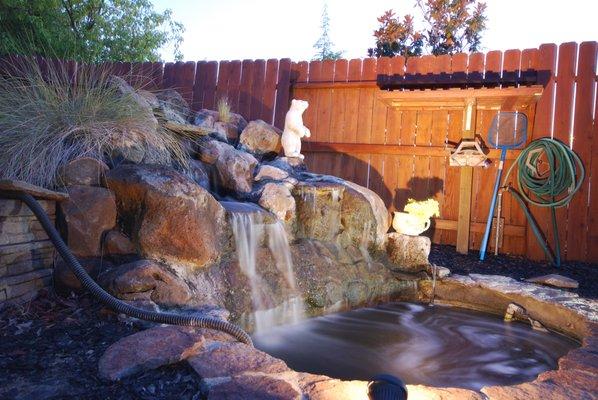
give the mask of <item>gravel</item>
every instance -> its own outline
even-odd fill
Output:
[[[468,255],[463,255],[456,252],[454,246],[442,245],[433,245],[429,258],[431,263],[449,268],[453,274],[460,274],[464,275],[472,273],[509,276],[516,279],[521,280],[548,274],[559,274],[576,280],[579,284],[579,288],[575,290],[568,289],[584,297],[594,299],[598,298],[598,265],[594,264],[578,262],[564,262],[558,268],[546,262],[531,261],[522,257],[515,256],[487,254],[485,261],[479,261],[479,251],[470,251]]]

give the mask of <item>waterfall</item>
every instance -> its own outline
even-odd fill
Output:
[[[231,220],[239,266],[241,270],[247,277],[249,282],[252,300],[253,310],[261,310],[266,306],[260,293],[260,287],[262,283],[262,279],[257,271],[256,264],[257,251],[263,236],[263,219],[261,213],[255,212],[230,212]]]
[[[274,258],[278,270],[284,275],[290,290],[291,294],[295,296],[290,301],[287,320],[291,323],[296,323],[304,318],[303,301],[301,296],[297,289],[297,287],[290,250],[285,228],[281,221],[276,221],[275,223],[268,225],[268,246]]]
[[[303,301],[297,289],[290,249],[284,226],[280,221],[269,224],[264,224],[263,214],[254,210],[236,210],[230,212],[231,220],[240,269],[248,278],[251,294],[252,304],[254,312],[255,328],[256,332],[263,331],[275,325],[286,323],[295,323],[303,319]],[[265,283],[256,264],[257,253],[265,237],[267,232],[268,245],[277,269],[284,277],[288,287],[287,294],[287,300],[273,308],[268,309],[269,306],[276,303],[275,299],[268,299],[264,297],[268,290],[263,290]]]

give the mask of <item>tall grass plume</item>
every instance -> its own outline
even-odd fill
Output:
[[[179,140],[174,135],[159,127],[152,113],[140,103],[135,90],[124,90],[115,83],[110,69],[102,66],[79,66],[75,71],[71,64],[62,62],[40,61],[33,58],[16,57],[2,64],[0,75],[0,178],[21,180],[47,188],[59,187],[58,174],[59,168],[72,160],[84,156],[104,160],[123,146],[133,144],[151,157],[153,162],[178,165],[186,164],[187,156]]]

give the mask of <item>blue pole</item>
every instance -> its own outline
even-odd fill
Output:
[[[483,240],[481,244],[480,251],[480,260],[483,261],[485,257],[488,242],[492,225],[492,221],[494,216],[494,211],[498,192],[507,151],[506,147],[502,147],[501,151],[501,155],[496,178],[492,199],[488,216],[487,223]]]

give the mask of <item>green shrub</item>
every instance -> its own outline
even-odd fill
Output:
[[[57,186],[57,172],[61,166],[76,158],[85,156],[103,160],[124,144],[131,143],[153,157],[153,162],[186,166],[187,156],[178,138],[157,126],[152,114],[147,112],[136,100],[137,93],[133,91],[124,92],[111,82],[109,69],[91,66],[79,67],[74,77],[63,64],[41,64],[26,58],[21,58],[10,64],[11,73],[0,77],[0,178],[21,180],[50,189]]]

